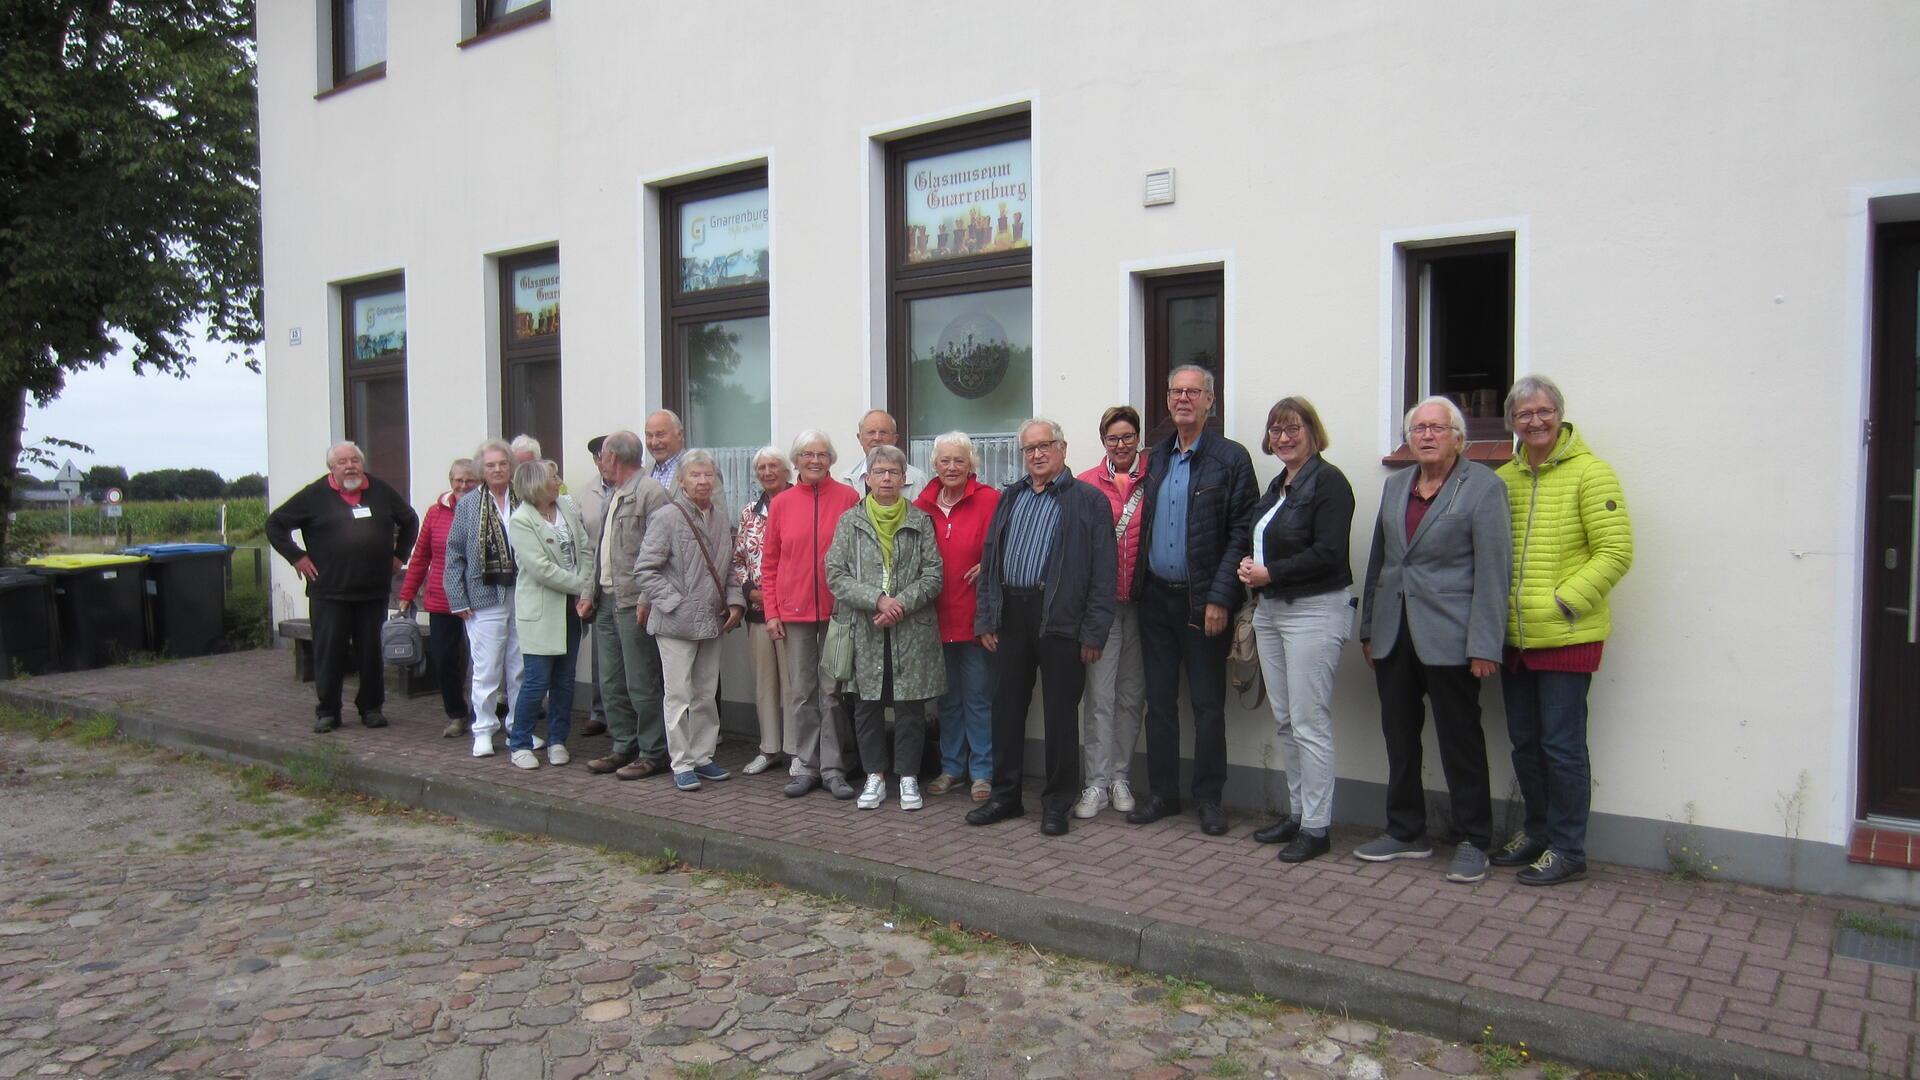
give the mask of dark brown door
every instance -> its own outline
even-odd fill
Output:
[[[1861,769],[1864,813],[1920,819],[1920,560],[1920,436],[1915,394],[1920,390],[1920,225],[1883,226],[1876,239],[1875,350],[1869,456],[1870,491],[1865,576],[1864,729]]]
[[[1220,269],[1181,275],[1151,278],[1146,283],[1145,314],[1147,386],[1145,401],[1146,446],[1166,438],[1174,431],[1167,409],[1166,390],[1171,372],[1182,365],[1199,365],[1213,373],[1215,380],[1215,405],[1207,420],[1206,431],[1218,434],[1223,430],[1222,419],[1227,406],[1223,387],[1224,323],[1224,275]]]

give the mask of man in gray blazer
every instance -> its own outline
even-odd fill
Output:
[[[1497,673],[1505,637],[1511,562],[1511,523],[1505,485],[1492,470],[1464,458],[1465,422],[1456,405],[1442,397],[1429,397],[1407,414],[1404,432],[1418,464],[1389,478],[1384,489],[1365,580],[1359,636],[1366,658],[1375,671],[1389,761],[1386,833],[1354,851],[1365,862],[1430,857],[1422,769],[1423,697],[1430,702],[1455,825],[1464,836],[1447,871],[1447,880],[1469,884],[1485,879],[1492,840],[1489,777],[1479,701],[1479,682]]]

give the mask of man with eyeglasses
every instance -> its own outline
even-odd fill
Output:
[[[1004,488],[988,528],[981,559],[975,625],[982,646],[992,654],[995,689],[992,712],[993,786],[989,799],[966,815],[969,825],[986,825],[1021,816],[1026,723],[1036,671],[1042,679],[1045,779],[1042,791],[1042,833],[1051,837],[1068,833],[1068,814],[1081,788],[1078,712],[1088,667],[1099,659],[1114,619],[1116,554],[1112,515],[1106,497],[1065,470],[1066,442],[1057,423],[1035,418],[1021,426],[1019,440],[1027,475]]]
[[[1143,510],[1143,556],[1137,569],[1140,631],[1146,674],[1146,733],[1150,795],[1126,816],[1129,823],[1147,824],[1179,812],[1180,742],[1178,696],[1180,670],[1186,671],[1194,724],[1193,798],[1202,832],[1218,836],[1228,831],[1221,801],[1226,775],[1225,702],[1230,620],[1244,593],[1238,578],[1238,563],[1250,550],[1251,513],[1259,493],[1250,455],[1243,445],[1204,430],[1215,401],[1213,373],[1198,365],[1182,365],[1170,373],[1166,402],[1175,431],[1149,453],[1149,487]]]

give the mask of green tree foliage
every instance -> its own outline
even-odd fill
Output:
[[[227,486],[226,495],[231,498],[264,498],[267,492],[267,482],[265,477],[258,473],[251,473],[234,479]]]
[[[215,472],[205,468],[181,469],[167,468],[136,473],[130,479],[125,492],[131,500],[154,501],[185,499],[217,499],[226,492],[226,482]]]
[[[231,347],[230,358],[256,364],[252,349],[261,339],[258,160],[252,30],[253,0],[25,0],[0,3],[0,506],[7,502],[22,453],[21,434],[28,398],[41,405],[60,395],[68,375],[124,354],[136,371],[184,375],[191,362],[188,333],[195,328]],[[47,449],[29,446],[24,455],[39,462]]]
[[[124,492],[129,483],[128,472],[122,467],[118,466],[96,465],[89,468],[84,475],[82,483],[84,491],[102,497],[106,491],[112,488],[119,488]]]

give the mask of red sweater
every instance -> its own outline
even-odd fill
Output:
[[[840,516],[858,503],[861,497],[852,487],[828,477],[816,487],[798,483],[771,500],[762,551],[761,584],[769,618],[802,623],[821,623],[831,616],[834,602],[825,582],[824,561]]]
[[[450,614],[450,609],[444,588],[445,546],[454,515],[451,492],[441,494],[429,508],[408,563],[406,574],[398,598],[402,605],[411,601],[420,592],[423,579],[426,584],[421,606],[430,613]]]
[[[999,498],[997,490],[970,477],[960,501],[948,515],[937,506],[942,485],[935,479],[926,485],[914,503],[934,521],[936,542],[943,561],[944,584],[936,606],[942,641],[949,643],[975,640],[974,626],[977,592],[975,583],[966,579],[966,572],[980,563],[986,534]]]

